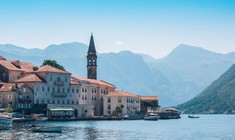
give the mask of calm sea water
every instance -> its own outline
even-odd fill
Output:
[[[141,139],[148,140],[209,140],[235,140],[235,115],[200,115],[200,119],[190,119],[185,115],[181,115],[182,119],[170,120],[147,121],[141,120],[137,120],[105,121],[81,121],[59,122],[41,122],[21,123],[13,124],[12,130],[0,131],[0,139],[32,139],[36,140],[45,139],[55,139],[53,140],[62,139],[60,140],[69,139],[77,139],[100,140],[131,140],[143,140]],[[29,126],[33,124],[44,126],[63,126],[63,133],[35,133],[31,132],[31,127]]]

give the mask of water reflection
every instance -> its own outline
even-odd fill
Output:
[[[27,140],[27,139],[34,140],[54,139],[55,140],[59,139],[60,140],[68,139],[75,140],[105,140],[109,139],[113,140],[117,139],[119,140],[132,139],[136,140],[141,139],[206,139],[235,139],[235,132],[234,134],[235,126],[235,116],[222,116],[212,115],[210,116],[203,116],[198,119],[189,119],[186,117],[182,117],[182,119],[176,120],[161,120],[154,122],[147,122],[142,120],[138,121],[85,121],[63,122],[39,122],[23,123],[13,124],[12,130],[0,131],[0,139]],[[37,126],[63,126],[63,133],[33,133],[31,126],[33,123]]]

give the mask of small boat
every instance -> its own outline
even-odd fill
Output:
[[[33,132],[37,132],[48,133],[61,133],[62,131],[62,126],[56,126],[54,127],[37,127],[32,129]]]
[[[188,115],[188,118],[199,118],[199,116],[196,116]]]
[[[145,120],[157,121],[160,117],[158,114],[154,113],[149,113],[149,115],[145,116],[144,119]]]
[[[49,119],[43,114],[34,114],[33,119],[37,121],[47,121]]]
[[[177,119],[181,118],[180,115],[182,113],[178,110],[174,108],[167,108],[162,110],[156,113],[158,113],[160,117],[160,119]]]

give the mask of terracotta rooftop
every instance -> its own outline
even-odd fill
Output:
[[[7,60],[2,56],[0,56],[0,60]]]
[[[158,100],[158,96],[140,96],[140,100],[145,100],[149,101]]]
[[[44,80],[39,77],[35,74],[31,74],[29,75],[14,81],[16,83],[30,82],[44,82]]]
[[[0,91],[5,92],[13,91],[15,84],[11,83],[1,83],[0,86]]]
[[[79,80],[75,79],[76,78],[71,77],[70,82],[70,84],[75,85],[76,85],[80,84]]]
[[[108,97],[113,96],[120,96],[133,97],[139,97],[136,95],[131,93],[119,91],[114,91],[109,93],[105,96],[110,96]]]
[[[53,67],[49,65],[45,65],[40,67],[39,67],[37,71],[35,72],[43,72],[47,73],[48,72],[57,73],[68,74],[72,74],[66,71],[61,70],[57,68]]]
[[[73,78],[79,80],[80,81],[84,81],[90,83],[97,84],[98,85],[111,87],[115,88],[115,86],[111,84],[101,80],[90,79],[86,78],[76,77],[73,76]]]
[[[21,62],[18,60],[14,60],[10,61],[6,60],[0,58],[0,65],[1,65],[7,69],[9,70],[18,71],[33,71],[33,69],[34,65],[30,63],[22,62]],[[17,63],[18,67],[16,65]]]
[[[4,60],[0,60],[0,65],[1,65],[7,69],[9,70],[20,71],[24,71],[14,66],[10,61]]]

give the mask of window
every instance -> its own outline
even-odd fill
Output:
[[[56,101],[52,100],[52,104],[55,104],[55,102]]]
[[[92,89],[92,94],[93,92],[93,87]]]
[[[84,88],[82,86],[82,92],[84,92]]]
[[[108,103],[108,108],[106,109],[110,110],[111,109],[111,105],[109,104]]]
[[[118,103],[119,103],[123,102],[121,101],[121,97],[118,97]]]
[[[74,104],[74,101],[72,101],[72,104]]]
[[[68,92],[71,90],[68,88],[67,91]]]
[[[111,103],[111,99],[112,98],[108,97],[108,103]]]
[[[47,100],[47,103],[50,104],[50,100]]]
[[[23,91],[25,94],[26,90],[26,87],[23,87]]]
[[[50,77],[50,81],[52,81],[52,77]]]
[[[44,104],[44,100],[42,100],[42,104]]]
[[[72,89],[72,93],[74,93],[74,89]]]
[[[65,82],[67,82],[67,78],[65,78]]]
[[[93,101],[93,97],[92,95],[92,99]]]
[[[0,95],[0,98],[2,98],[2,95]]]
[[[79,93],[79,89],[77,89],[77,93]]]
[[[53,92],[55,92],[55,88],[53,86]]]
[[[60,101],[58,99],[57,104],[60,104]]]
[[[56,78],[59,80],[57,81],[60,81],[60,77]]]
[[[63,88],[63,94],[65,92],[65,88]]]
[[[82,100],[84,100],[84,95],[82,95]]]
[[[11,99],[12,97],[12,95],[8,95],[8,98]]]
[[[47,91],[50,92],[50,87],[49,88],[48,86]]]
[[[42,91],[44,92],[44,87],[42,87]]]
[[[85,92],[87,92],[87,89],[85,87]]]
[[[67,100],[67,104],[69,104],[69,100]]]
[[[85,100],[87,100],[87,96],[85,94]]]
[[[65,104],[64,100],[63,99],[62,104]]]
[[[79,101],[76,101],[76,104],[79,104]]]
[[[58,94],[60,91],[60,87],[58,87],[57,90]]]

